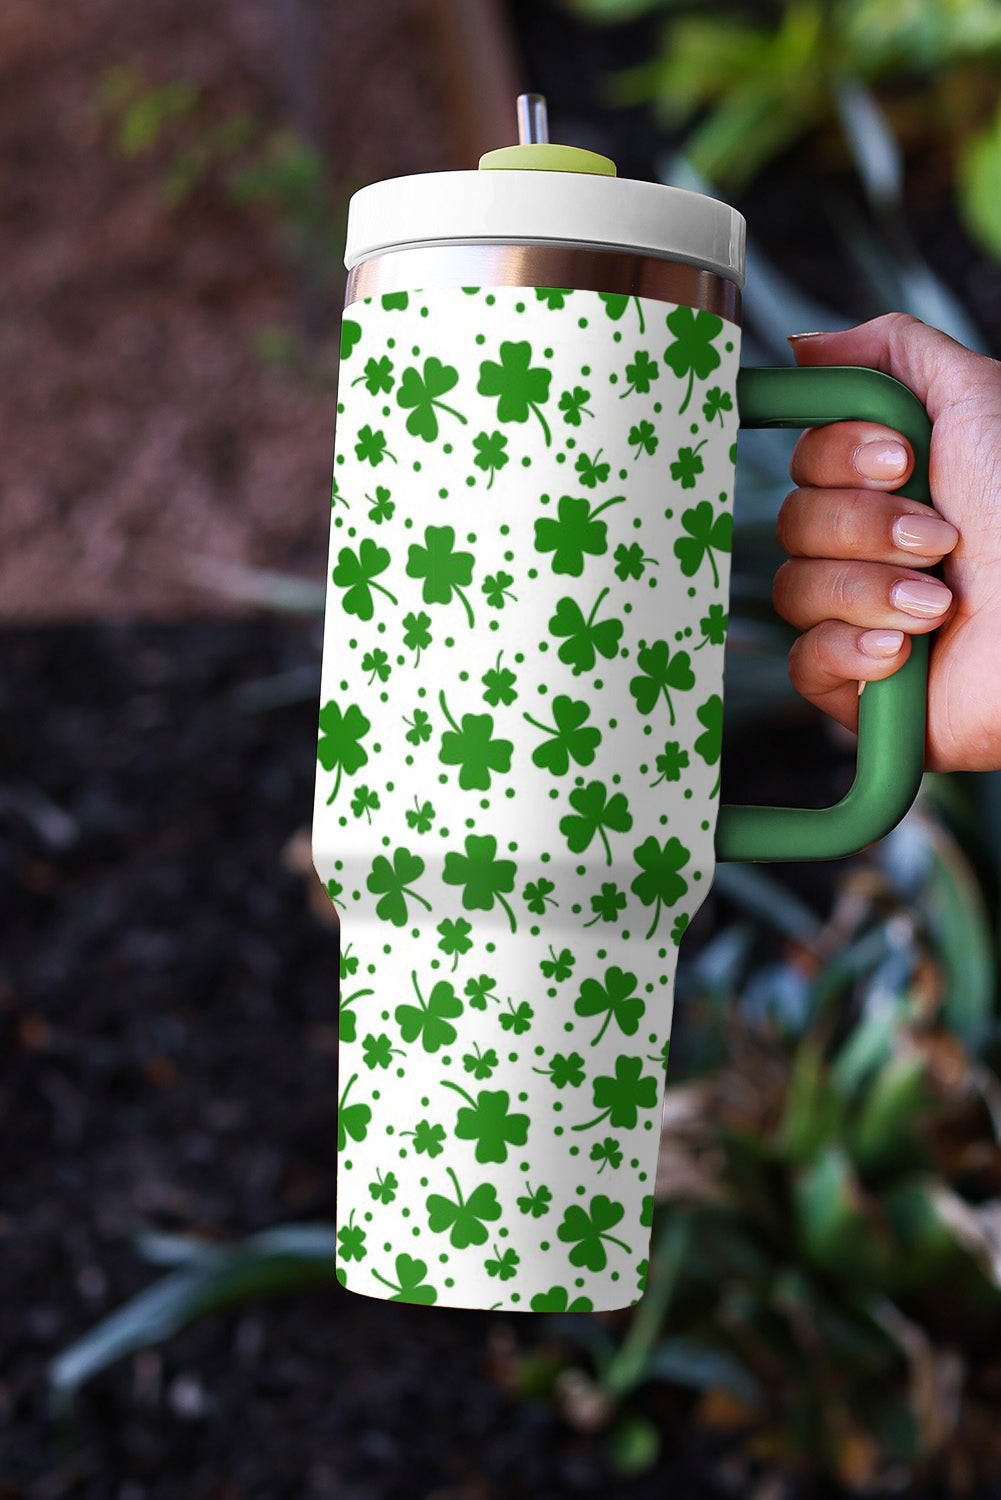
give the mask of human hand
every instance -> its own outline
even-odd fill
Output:
[[[935,631],[929,662],[926,767],[936,771],[1001,769],[1001,362],[968,350],[946,334],[905,313],[890,313],[843,331],[790,337],[799,365],[861,365],[889,373],[913,390],[931,418],[930,483],[934,509],[892,493],[913,471],[913,453],[907,440],[888,427],[859,421],[837,422],[802,433],[789,464],[796,488],[785,499],[778,518],[778,538],[790,557],[777,572],[772,596],[778,613],[802,632],[790,652],[789,675],[798,692],[848,728],[858,729],[858,683],[886,678],[908,659],[911,635]],[[944,583],[916,570],[943,561]]]

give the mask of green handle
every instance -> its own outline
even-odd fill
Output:
[[[719,811],[715,847],[720,861],[769,861],[830,859],[850,856],[887,833],[903,818],[917,795],[924,768],[928,635],[915,635],[907,662],[885,681],[869,683],[860,698],[856,777],[850,790],[839,803],[823,809],[722,805]],[[915,457],[913,475],[896,493],[931,505],[928,470],[931,423],[915,393],[889,375],[866,368],[847,366],[741,368],[737,381],[737,402],[742,427],[808,427],[855,419],[879,422],[902,433],[911,443]]]

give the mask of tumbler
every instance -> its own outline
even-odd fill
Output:
[[[803,426],[856,417],[902,429],[916,448],[915,478],[901,492],[927,502],[928,419],[913,394],[885,374],[848,368],[739,370],[745,220],[727,203],[688,190],[619,178],[605,157],[545,142],[538,101],[526,99],[523,144],[489,153],[476,170],[425,174],[377,183],[354,194],[349,213],[313,829],[314,865],[341,917],[337,1212],[337,1276],[349,1290],[389,1300],[514,1311],[616,1309],[637,1302],[645,1286],[678,943],[710,888],[716,859],[827,858],[851,853],[889,830],[914,798],[922,770],[927,640],[917,636],[905,667],[863,694],[857,781],[845,801],[831,809],[718,808],[737,424]]]

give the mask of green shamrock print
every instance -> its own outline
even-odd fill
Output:
[[[609,797],[607,788],[602,782],[595,780],[572,791],[568,798],[574,813],[561,818],[559,826],[572,853],[579,854],[587,850],[596,834],[600,837],[605,850],[608,865],[612,866],[612,854],[606,830],[625,834],[633,827],[633,821],[625,794],[618,792]]]
[[[630,680],[629,691],[635,700],[638,713],[648,715],[653,712],[662,693],[667,704],[671,726],[675,726],[676,718],[671,691],[686,692],[695,686],[695,678],[687,651],[677,651],[672,655],[667,641],[659,640],[649,644],[642,640],[636,659],[641,672]]]
[[[507,913],[512,934],[516,931],[517,925],[515,915],[504,895],[513,891],[517,867],[513,860],[497,859],[497,839],[491,835],[478,836],[470,834],[465,838],[465,852],[449,851],[445,856],[443,879],[445,884],[463,887],[462,903],[465,910],[492,910],[496,899]]]
[[[566,299],[574,294],[568,289],[544,288],[535,288],[537,301],[545,302],[550,311],[562,310],[566,304]]]
[[[645,452],[650,457],[656,452],[659,441],[652,423],[645,419],[630,428],[628,436],[628,444],[636,450],[633,454],[634,459],[638,459],[641,453]]]
[[[532,1071],[549,1077],[554,1087],[561,1090],[568,1086],[575,1088],[580,1087],[584,1081],[584,1060],[576,1051],[566,1055],[557,1053],[553,1055],[547,1068],[534,1067]]]
[[[456,1092],[467,1101],[468,1107],[459,1107],[454,1134],[458,1140],[477,1141],[475,1159],[480,1163],[502,1163],[508,1160],[508,1145],[525,1146],[529,1128],[529,1115],[522,1113],[509,1113],[509,1093],[505,1090],[480,1090],[475,1100],[463,1088],[446,1079],[441,1085]]]
[[[694,488],[697,476],[704,471],[703,459],[698,454],[709,439],[704,439],[695,446],[679,446],[675,460],[670,463],[671,477],[676,481],[680,481],[682,488]]]
[[[597,1175],[601,1175],[607,1165],[614,1171],[622,1164],[622,1152],[618,1141],[612,1137],[606,1137],[604,1141],[593,1143],[590,1155],[590,1161],[600,1162]]]
[[[347,1225],[338,1231],[338,1253],[341,1260],[349,1261],[353,1259],[362,1260],[367,1253],[365,1246],[366,1231],[359,1226],[354,1226],[354,1209],[352,1209]]]
[[[553,894],[556,888],[554,882],[544,877],[540,877],[537,881],[528,883],[522,893],[522,897],[531,913],[542,916],[546,914],[547,906],[557,907],[559,903]]]
[[[688,577],[695,576],[704,558],[708,558],[715,587],[719,587],[720,579],[713,552],[730,553],[732,544],[733,518],[729,511],[715,515],[710,501],[701,501],[693,508],[685,510],[682,516],[682,525],[687,535],[676,540],[674,544],[674,552],[680,562],[682,572]]]
[[[395,1200],[399,1186],[398,1180],[392,1171],[388,1171],[384,1178],[381,1171],[377,1171],[376,1181],[369,1184],[369,1190],[374,1201],[388,1204]]]
[[[425,528],[424,545],[410,544],[406,572],[409,577],[423,580],[422,596],[425,604],[450,604],[454,592],[464,606],[470,627],[474,627],[474,614],[462,589],[471,585],[474,562],[473,553],[465,551],[454,552],[455,532],[451,526],[429,526]]]
[[[337,1278],[354,1292],[421,1304],[563,1311],[615,1308],[637,1301],[648,1267],[658,1111],[670,1038],[671,990],[681,938],[708,885],[719,774],[740,329],[692,309],[618,293],[501,287],[412,289],[353,302],[340,388],[313,844],[321,881],[349,940],[340,947]]]
[[[611,618],[596,623],[596,614],[610,590],[608,586],[599,593],[587,618],[573,597],[565,596],[558,601],[556,609],[547,626],[553,637],[565,639],[558,652],[559,660],[570,666],[575,677],[594,668],[598,654],[608,661],[617,658],[624,626],[622,620]]]
[[[650,785],[655,786],[663,782],[676,782],[680,780],[682,771],[689,766],[689,755],[676,740],[665,742],[663,753],[655,756],[655,765],[659,775]]]
[[[587,702],[573,700],[567,695],[558,695],[552,702],[553,726],[542,723],[525,713],[523,717],[547,736],[546,740],[532,752],[532,761],[538,768],[548,770],[555,776],[567,774],[571,760],[581,766],[587,766],[593,762],[596,750],[601,741],[601,732],[592,727],[585,727],[591,711]]]
[[[695,378],[704,379],[720,365],[720,356],[712,342],[723,329],[723,319],[700,308],[697,312],[688,307],[680,306],[667,315],[666,323],[673,336],[673,341],[664,352],[664,360],[679,378],[689,377],[684,399],[678,410],[680,416],[687,409],[692,393]]]
[[[546,517],[535,522],[535,548],[540,553],[553,553],[552,573],[581,577],[584,565],[584,556],[599,556],[607,552],[607,523],[596,521],[599,514],[610,507],[625,502],[625,496],[612,497],[592,511],[587,497],[577,498],[564,495],[559,499],[557,520]]]
[[[349,358],[354,348],[362,337],[362,331],[360,325],[352,319],[343,319],[341,324],[340,345],[340,358],[342,362]]]
[[[352,386],[364,383],[369,393],[374,396],[383,393],[390,393],[395,382],[392,360],[386,355],[377,360],[371,357],[366,363],[363,374],[351,382]]]
[[[545,1216],[549,1211],[549,1205],[552,1201],[553,1196],[547,1185],[540,1185],[533,1193],[530,1183],[526,1181],[526,1194],[518,1197],[516,1201],[519,1210],[535,1219]]]
[[[615,293],[600,293],[599,296],[605,307],[606,315],[615,322],[622,318],[630,302],[635,303],[639,321],[639,330],[641,334],[645,332],[645,323],[642,304],[639,297]]]
[[[590,897],[591,909],[596,915],[583,926],[588,928],[599,921],[616,923],[620,912],[626,908],[627,902],[626,895],[620,891],[615,882],[602,883],[600,891]]]
[[[341,783],[342,772],[351,776],[368,763],[368,754],[360,742],[371,729],[370,722],[356,705],[352,704],[343,712],[337,703],[330,701],[321,708],[319,716],[318,762],[328,772],[336,770],[335,784],[327,800],[328,807],[335,799]]]
[[[492,487],[495,475],[509,462],[509,456],[505,451],[508,444],[507,436],[498,431],[489,434],[483,430],[472,442],[477,454],[473,461],[474,465],[489,473],[488,490]]]
[[[653,921],[646,937],[652,937],[658,926],[662,906],[672,906],[688,889],[687,882],[679,872],[688,862],[691,852],[673,835],[661,846],[652,834],[634,852],[634,857],[642,872],[631,884],[630,889],[637,895],[644,906],[655,908]]]
[[[388,568],[391,560],[389,551],[366,537],[361,542],[357,551],[348,547],[341,548],[338,555],[338,563],[332,571],[332,580],[337,587],[346,590],[341,603],[346,614],[357,616],[362,621],[371,620],[374,613],[373,588],[381,593],[395,605],[398,599],[381,584],[375,582],[376,577]]]
[[[581,1294],[570,1301],[566,1287],[556,1285],[543,1292],[535,1294],[531,1300],[531,1310],[537,1312],[587,1312],[593,1310],[593,1300]]]
[[[364,784],[357,787],[351,802],[351,810],[355,817],[366,816],[369,824],[371,825],[371,811],[380,809],[380,801],[378,793]]]
[[[392,861],[382,855],[376,856],[366,883],[368,891],[381,897],[375,909],[379,918],[401,928],[405,925],[408,917],[406,898],[411,898],[430,911],[430,903],[410,887],[424,872],[425,866],[423,859],[402,847],[394,851]]]
[[[628,1254],[630,1246],[608,1232],[623,1219],[624,1206],[599,1193],[591,1198],[589,1211],[575,1203],[567,1208],[557,1233],[559,1239],[574,1246],[568,1257],[572,1265],[600,1272],[607,1263],[605,1242],[616,1245]]]
[[[652,360],[643,349],[637,351],[632,362],[626,365],[627,389],[621,393],[619,399],[625,399],[634,393],[648,394],[652,383],[658,379],[659,369],[656,361]]]
[[[610,472],[610,463],[598,463],[602,452],[599,448],[593,459],[584,453],[579,454],[575,463],[575,469],[583,487],[594,489],[598,484],[607,482]]]
[[[721,645],[725,643],[728,619],[727,612],[721,604],[714,604],[709,607],[708,614],[700,619],[699,624],[703,639],[695,649],[698,650],[707,644]]]
[[[464,918],[453,919],[445,918],[436,929],[440,936],[438,947],[447,955],[454,955],[453,972],[457,969],[459,957],[470,951],[473,945],[471,937],[472,925]]]
[[[501,704],[508,706],[514,702],[518,695],[515,688],[516,676],[510,668],[501,668],[502,652],[497,655],[495,666],[482,675],[481,682],[486,690],[482,696],[489,706],[496,707]]]
[[[564,391],[559,398],[558,408],[563,414],[563,420],[568,425],[578,427],[582,425],[582,414],[591,417],[595,416],[593,411],[588,408],[586,404],[591,398],[590,391],[580,386],[575,386],[572,390]]]
[[[724,392],[717,386],[709,389],[706,393],[706,397],[702,408],[705,420],[709,422],[719,417],[720,427],[724,426],[722,413],[733,409],[731,396],[728,391]]]
[[[379,525],[392,519],[395,509],[395,503],[390,499],[391,493],[387,487],[380,485],[376,487],[375,498],[367,494],[365,498],[369,501],[371,508],[368,513],[368,519],[374,525]]]
[[[451,1022],[463,1012],[463,1002],[455,993],[454,987],[449,981],[441,980],[434,985],[425,1003],[414,971],[411,978],[418,1001],[418,1007],[406,1003],[396,1006],[395,1017],[405,1043],[412,1043],[419,1038],[424,1051],[433,1055],[443,1046],[450,1045],[456,1040],[457,1032]]]
[[[496,575],[487,575],[482,584],[482,590],[489,606],[499,609],[503,609],[506,601],[517,602],[517,598],[510,590],[514,580],[512,576],[500,569]]]
[[[471,1245],[487,1243],[488,1235],[485,1225],[500,1218],[502,1213],[494,1184],[485,1182],[476,1187],[466,1199],[462,1193],[458,1179],[453,1169],[448,1167],[447,1172],[455,1187],[455,1198],[451,1199],[436,1193],[430,1194],[426,1201],[429,1229],[435,1233],[450,1232],[450,1242],[454,1249],[464,1249]]]
[[[443,364],[435,355],[424,360],[423,376],[412,365],[404,370],[396,396],[398,405],[411,411],[406,423],[406,429],[410,434],[421,438],[426,442],[434,442],[439,435],[438,410],[446,412],[465,425],[468,419],[452,407],[439,399],[456,386],[459,378],[457,368]]]
[[[489,790],[491,786],[491,774],[510,772],[513,744],[510,740],[493,738],[494,720],[490,714],[463,714],[461,729],[451,716],[443,692],[439,696],[440,706],[452,729],[443,733],[439,759],[443,765],[460,766],[459,785],[465,790]]]
[[[613,1129],[631,1130],[636,1127],[639,1109],[654,1109],[658,1103],[658,1085],[655,1077],[643,1075],[643,1058],[620,1054],[616,1059],[614,1075],[599,1075],[592,1083],[593,1106],[601,1111],[595,1119],[572,1127],[574,1131],[589,1129],[607,1120]]]
[[[428,1270],[426,1262],[410,1256],[406,1253],[401,1253],[395,1260],[396,1282],[390,1281],[373,1268],[372,1275],[384,1285],[393,1290],[394,1294],[386,1300],[393,1302],[410,1303],[420,1305],[433,1305],[437,1300],[437,1290],[425,1280]]]
[[[613,964],[605,973],[603,983],[591,977],[583,981],[575,1007],[576,1014],[583,1017],[605,1015],[598,1033],[591,1038],[591,1045],[596,1045],[604,1035],[610,1022],[614,1019],[620,1031],[627,1036],[634,1036],[646,1008],[644,1001],[634,994],[638,983],[638,976]]]
[[[357,1142],[365,1141],[372,1112],[368,1104],[358,1103],[348,1106],[346,1102],[352,1086],[360,1075],[354,1074],[348,1081],[340,1097],[338,1104],[338,1151],[344,1151],[348,1137]]]
[[[399,460],[389,451],[385,434],[381,429],[374,430],[368,423],[359,429],[355,452],[359,461],[367,461],[375,468],[387,457],[395,463]]]
[[[543,366],[531,367],[532,350],[529,341],[500,343],[500,363],[489,360],[481,362],[477,390],[480,395],[498,398],[497,417],[498,422],[528,422],[530,412],[535,414],[542,426],[546,447],[551,445],[551,432],[540,408],[548,401],[551,371]]]

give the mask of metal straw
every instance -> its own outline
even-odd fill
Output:
[[[537,92],[518,95],[517,102],[519,144],[549,143],[549,134],[546,98]]]

